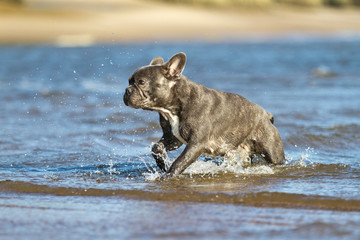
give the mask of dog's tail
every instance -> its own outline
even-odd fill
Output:
[[[269,112],[267,112],[267,114],[272,124],[274,124],[274,119],[273,115]]]

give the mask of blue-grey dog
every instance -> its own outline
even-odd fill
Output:
[[[240,148],[248,152],[250,156],[255,155],[262,156],[267,162],[275,164],[282,164],[285,160],[282,140],[277,129],[273,124],[274,120],[272,115],[259,106],[236,94],[208,88],[192,81],[182,75],[186,62],[186,54],[178,53],[165,63],[163,59],[159,57],[154,58],[149,65],[137,69],[129,79],[129,85],[124,95],[124,101],[127,106],[159,112],[163,136],[153,147],[153,155],[159,168],[167,173],[166,178],[180,174],[202,154],[208,156],[219,156]],[[171,151],[181,146],[182,144],[186,145],[185,149],[173,163],[169,169],[165,169],[164,157],[166,151]]]

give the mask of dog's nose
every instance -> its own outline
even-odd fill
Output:
[[[131,88],[126,88],[125,95],[129,96],[130,94],[131,96],[132,90]]]
[[[123,100],[125,104],[126,105],[128,106],[129,105],[129,101],[131,96],[131,93],[132,91],[130,87],[128,87],[127,89],[126,87],[125,93],[123,97]]]

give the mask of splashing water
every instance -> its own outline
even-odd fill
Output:
[[[308,147],[304,150],[306,151],[302,151],[300,157],[297,159],[297,157],[295,157],[296,160],[293,160],[294,157],[292,157],[289,155],[286,156],[286,165],[291,166],[303,168],[304,167],[312,166],[314,163],[311,159],[311,157],[314,153],[315,155],[315,150],[313,148],[309,147]]]
[[[252,160],[246,151],[232,151],[224,156],[215,158],[210,158],[202,156],[185,170],[183,174],[192,177],[199,175],[200,176],[209,176],[213,177],[220,174],[232,174],[237,176],[240,175],[255,175],[270,174],[274,174],[274,169],[269,165],[265,164],[261,164],[264,162],[258,161],[256,157]],[[163,174],[163,173],[152,167],[148,167],[145,161],[143,161],[148,170],[149,171],[143,174],[146,181],[154,181],[159,179]],[[167,169],[171,166],[172,162],[176,159],[170,159],[166,153],[165,155],[165,164]],[[255,158],[255,162],[260,162],[259,164],[253,163]]]
[[[246,151],[233,151],[223,156],[215,158],[210,158],[202,156],[184,171],[183,176],[188,176],[192,178],[196,176],[202,176],[215,177],[222,174],[230,174],[239,177],[239,175],[272,175],[276,173],[276,171],[286,168],[301,168],[314,167],[314,163],[311,158],[315,152],[314,148],[308,147],[303,151],[301,151],[301,156],[294,156],[286,155],[285,165],[277,166],[266,163],[264,159],[259,156],[255,156],[252,160]],[[146,181],[154,181],[159,180],[164,173],[158,169],[146,163],[145,159],[141,158],[141,159],[148,171],[142,174]],[[176,158],[171,158],[165,153],[165,163],[167,170]],[[148,147],[146,148],[149,150],[152,148]]]

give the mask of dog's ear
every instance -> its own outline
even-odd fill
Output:
[[[163,64],[163,68],[165,77],[170,78],[176,79],[180,78],[183,71],[185,67],[186,61],[186,54],[181,52],[180,52],[171,57],[169,61]]]
[[[164,63],[164,62],[163,58],[159,57],[155,57],[150,63],[150,65],[159,65]]]

